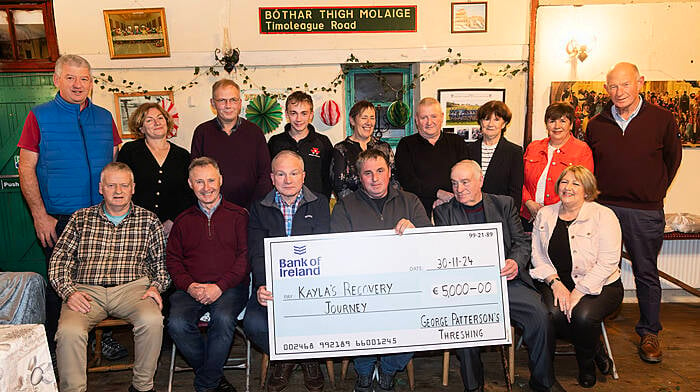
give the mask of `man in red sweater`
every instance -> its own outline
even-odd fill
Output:
[[[657,364],[663,358],[658,337],[661,326],[659,315],[661,295],[661,289],[657,265],[657,256],[661,248],[665,223],[663,207],[663,199],[680,165],[682,152],[679,130],[672,113],[644,100],[640,94],[644,81],[635,65],[623,62],[614,66],[607,74],[605,88],[610,96],[610,101],[599,114],[590,121],[587,128],[586,140],[593,153],[595,172],[601,194],[597,200],[613,210],[618,218],[621,226],[624,246],[631,256],[640,314],[636,329],[641,338],[639,353],[641,360]]]
[[[191,144],[191,159],[206,156],[215,159],[219,165],[224,179],[223,187],[221,192],[225,200],[246,208],[253,202],[265,196],[272,188],[270,177],[270,156],[262,130],[255,124],[241,117],[242,100],[239,86],[231,79],[221,79],[212,86],[211,106],[216,110],[216,117],[199,125],[195,128]]]
[[[249,268],[247,260],[247,236],[248,214],[246,210],[223,199],[221,195],[222,178],[217,162],[207,156],[193,159],[189,167],[189,183],[199,202],[183,212],[175,219],[167,246],[166,265],[177,290],[170,297],[171,308],[168,323],[168,331],[177,347],[195,371],[194,388],[196,392],[235,392],[235,388],[223,377],[223,370],[233,338],[237,315],[242,311],[248,298],[249,278]],[[198,322],[205,312],[211,314],[206,341],[197,327]]]

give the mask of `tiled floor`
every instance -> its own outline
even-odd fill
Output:
[[[634,391],[671,392],[700,391],[700,344],[697,340],[700,336],[700,304],[662,304],[662,317],[664,329],[661,336],[664,358],[663,363],[652,365],[643,362],[638,358],[636,344],[639,340],[633,329],[638,316],[636,304],[623,304],[620,314],[613,320],[606,322],[614,356],[620,376],[619,380],[599,375],[594,391]],[[442,352],[417,353],[415,360],[416,391],[463,391],[458,368],[458,361],[453,354],[451,358],[449,385],[445,387],[441,386]],[[88,391],[126,391],[132,374],[127,371],[89,375]],[[490,350],[482,355],[486,371],[486,391],[506,391],[499,352]],[[567,391],[585,391],[576,383],[577,369],[574,356],[557,356],[555,363],[557,378]],[[526,386],[529,374],[527,366],[527,353],[521,349],[516,354],[516,381],[513,390],[517,392],[529,390]],[[169,356],[169,350],[165,350],[160,360],[156,380],[156,390],[167,391]],[[260,354],[253,349],[250,391],[260,391]],[[192,372],[176,373],[173,391],[192,391]],[[238,370],[226,370],[225,375],[240,392],[245,391],[245,372]],[[338,382],[334,389],[327,382],[326,391],[351,391],[354,383],[354,372],[351,364],[347,380]],[[307,391],[303,385],[301,371],[296,371],[287,392]],[[397,391],[409,391],[405,372],[398,375]],[[132,346],[130,332],[122,331],[115,334],[121,342]],[[232,349],[238,353],[243,347],[239,338]],[[341,361],[335,361],[335,375],[339,378]],[[180,358],[178,363],[185,364]]]

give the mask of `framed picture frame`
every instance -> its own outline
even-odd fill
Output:
[[[128,120],[129,116],[143,103],[151,102],[160,103],[164,100],[168,100],[173,103],[173,91],[150,91],[146,93],[115,93],[115,103],[116,123],[119,130],[119,134],[122,139],[134,139],[137,135],[129,131]]]
[[[103,10],[110,55],[111,59],[145,58],[156,57],[169,57],[170,53],[164,8],[146,8],[140,9]]]
[[[466,141],[473,141],[477,139],[481,136],[480,126],[477,119],[477,111],[480,106],[487,102],[494,100],[505,102],[506,89],[495,89],[464,88],[460,89],[438,89],[438,100],[444,113],[443,120],[443,130],[447,132],[453,132],[463,136]]]
[[[487,32],[487,4],[486,0],[481,2],[451,2],[451,33],[464,33]]]

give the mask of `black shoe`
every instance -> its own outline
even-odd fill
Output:
[[[103,358],[112,361],[118,360],[123,358],[128,355],[128,350],[117,341],[110,335],[103,335],[101,343],[102,347],[101,349]],[[95,348],[95,342],[93,339],[91,347],[94,354]]]
[[[222,376],[216,389],[215,388],[216,392],[237,392],[236,388],[224,377]]]
[[[578,381],[580,385],[581,386],[585,388],[591,388],[595,385],[597,380],[596,379],[595,371],[592,373],[582,373],[580,372],[577,378]]]
[[[391,374],[380,371],[379,374],[379,391],[394,391],[394,374]]]
[[[372,385],[373,383],[372,375],[371,373],[367,375],[358,375],[355,384],[353,392],[373,392],[374,390]]]
[[[598,349],[594,357],[594,361],[597,367],[603,375],[607,375],[611,373],[612,369],[612,360],[603,349],[602,344],[601,344]]]
[[[472,389],[465,389],[465,392],[484,392],[484,388],[483,386],[479,386],[479,387]]]
[[[140,391],[137,389],[132,385],[130,385],[128,391],[129,392],[155,392],[155,390],[154,388],[147,391]]]
[[[284,390],[288,387],[289,381],[293,371],[297,364],[293,362],[280,362],[276,361],[270,363],[270,375],[267,384],[267,392],[280,392]]]

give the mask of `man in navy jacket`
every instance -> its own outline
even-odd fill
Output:
[[[264,352],[269,354],[267,311],[267,301],[272,300],[272,293],[266,289],[264,238],[328,233],[330,226],[330,216],[328,199],[323,195],[314,193],[304,185],[305,174],[303,158],[298,154],[290,150],[283,150],[276,155],[272,161],[272,171],[271,176],[274,187],[262,200],[256,202],[251,206],[248,233],[250,262],[253,275],[253,291],[247,306],[244,321],[244,329],[249,339]],[[293,362],[272,362],[270,379],[267,384],[269,391],[276,392],[284,390],[288,385],[289,379],[297,363]],[[325,382],[317,361],[305,361],[301,363],[306,388],[310,391],[321,391]]]

